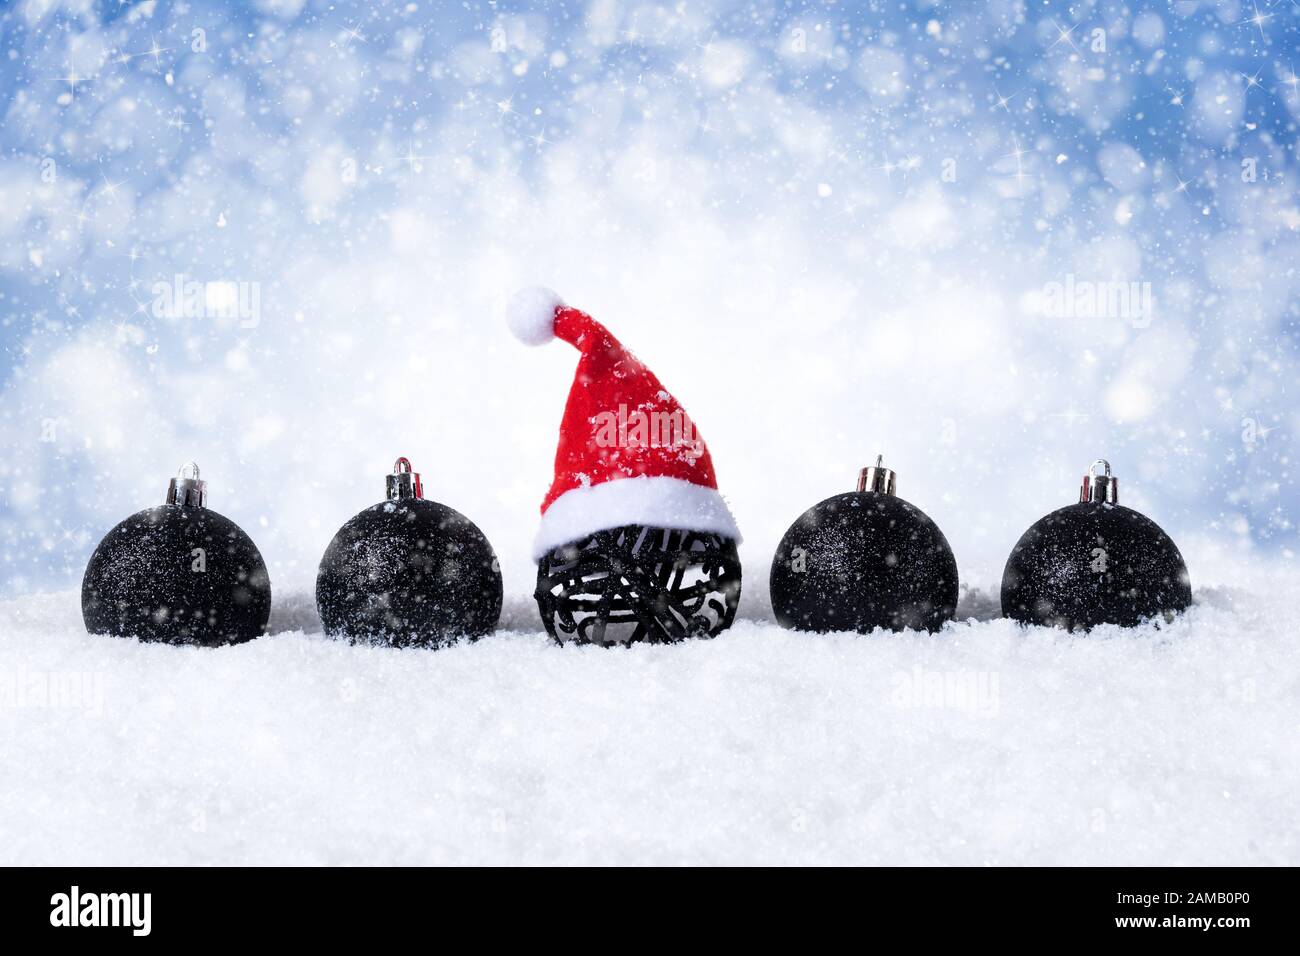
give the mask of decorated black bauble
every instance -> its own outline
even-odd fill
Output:
[[[164,505],[136,513],[113,528],[95,549],[84,575],[82,587],[82,615],[89,633],[139,638],[144,641],[210,646],[243,643],[264,634],[272,602],[267,568],[254,542],[231,520],[206,507],[206,483],[200,479],[198,466],[190,463],[170,483]]]
[[[935,631],[954,617],[958,596],[958,572],[953,552],[939,527],[919,509],[896,495],[896,475],[878,459],[875,466],[861,469],[857,491],[831,497],[810,508],[788,529],[774,556],[770,579],[771,600],[777,621],[784,627],[819,632],[917,629]]]
[[[714,637],[733,623],[741,591],[741,567],[734,539],[719,534],[678,530],[634,524],[597,532],[577,542],[553,549],[540,559],[535,596],[547,631],[556,641],[605,645],[674,642],[690,637]]]
[[[1025,623],[1061,626],[1067,629],[1087,629],[1103,623],[1132,626],[1157,615],[1167,616],[1189,607],[1192,597],[1186,565],[1176,545],[1160,527],[1140,513],[1118,504],[1117,483],[1106,460],[1097,460],[1084,478],[1079,502],[1046,515],[1022,535],[1009,556],[1002,579],[1001,602],[1003,615]],[[1098,466],[1104,466],[1104,474],[1096,474]]]
[[[498,560],[488,540],[472,521],[448,506],[424,498],[421,480],[406,458],[399,458],[387,480],[387,499],[364,510],[343,525],[325,551],[319,567],[316,591],[317,608],[325,631],[329,636],[396,646],[436,646],[462,637],[475,638],[493,631],[499,619],[504,595]]]

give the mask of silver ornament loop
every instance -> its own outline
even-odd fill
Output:
[[[875,465],[862,468],[860,472],[857,487],[859,493],[870,491],[881,494],[896,495],[896,472],[883,466],[883,455],[878,455]]]
[[[200,479],[199,465],[192,461],[180,467],[177,477],[170,479],[166,497],[166,504],[194,508],[205,508],[207,498],[206,483]]]
[[[1104,459],[1097,459],[1092,464],[1083,478],[1079,499],[1080,503],[1094,502],[1108,504],[1116,504],[1118,500],[1118,479],[1112,475],[1111,467],[1108,461]],[[1098,476],[1097,471],[1099,465],[1103,467],[1104,473]]]
[[[417,499],[423,499],[423,488],[420,474],[414,472],[410,460],[404,457],[399,457],[394,464],[392,473],[386,477],[386,495],[388,500]]]

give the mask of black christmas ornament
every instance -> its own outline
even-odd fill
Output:
[[[549,289],[528,289],[514,296],[506,315],[514,335],[527,344],[540,345],[558,338],[579,350],[579,361],[560,427],[553,482],[541,506],[541,523],[532,553],[539,566],[534,595],[545,627],[554,640],[610,646],[639,642],[664,643],[717,635],[733,623],[741,590],[741,568],[738,555],[739,530],[719,490],[711,454],[685,409],[649,369],[592,316],[563,302]]]
[[[498,560],[488,540],[472,521],[448,506],[424,498],[421,480],[406,458],[399,458],[387,480],[387,500],[365,509],[342,526],[325,551],[318,572],[316,595],[318,611],[325,631],[329,636],[396,646],[438,646],[461,637],[476,638],[492,631],[499,620],[504,594]]]
[[[1004,571],[1001,588],[1002,614],[1024,623],[1085,629],[1104,623],[1132,626],[1158,614],[1169,616],[1190,606],[1192,596],[1186,565],[1176,545],[1158,525],[1140,513],[1117,504],[1117,482],[1107,461],[1097,460],[1084,477],[1079,502],[1050,513],[1028,529],[1013,548]],[[1097,466],[1103,466],[1104,474],[1096,475]]]
[[[828,498],[806,511],[787,531],[774,556],[770,579],[771,600],[777,621],[784,627],[818,632],[839,631],[869,632],[876,628],[936,631],[954,617],[958,596],[958,574],[954,555],[942,531],[922,511],[896,495],[896,475],[877,458],[876,466],[861,469],[857,491]]]
[[[715,533],[687,531],[633,524],[594,533],[576,542],[552,549],[540,559],[535,595],[544,625],[554,640],[610,646],[637,642],[670,643],[690,637],[714,637],[733,623],[741,591],[741,568],[735,539]]]
[[[206,483],[200,479],[198,466],[190,462],[171,480],[164,505],[136,513],[113,528],[93,552],[82,582],[82,615],[88,632],[138,638],[143,641],[214,646],[246,642],[263,634],[269,617],[272,597],[265,563],[253,542],[233,521],[206,507]]]

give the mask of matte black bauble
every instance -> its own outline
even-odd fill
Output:
[[[1047,514],[1023,534],[1011,552],[1002,578],[1001,599],[1003,615],[1024,623],[1086,629],[1105,623],[1131,627],[1157,615],[1169,616],[1190,606],[1192,597],[1186,565],[1176,545],[1160,527],[1141,513],[1117,504],[1117,481],[1111,476],[1109,464],[1099,460],[1106,474],[1085,476],[1080,502]]]
[[[88,632],[138,638],[143,641],[213,646],[246,642],[263,634],[270,614],[271,594],[266,565],[252,540],[231,520],[206,507],[206,486],[192,464],[170,483],[166,504],[134,514],[113,528],[94,550],[82,581],[82,615]]]
[[[770,579],[771,600],[777,621],[784,627],[818,632],[841,631],[869,632],[875,629],[936,631],[955,616],[958,593],[958,574],[954,555],[942,531],[919,509],[895,495],[896,477],[878,461],[876,466],[862,469],[858,491],[830,497],[806,511],[787,531],[774,556]]]
[[[499,564],[490,543],[474,523],[454,509],[423,498],[419,475],[412,472],[408,460],[401,458],[388,480],[389,499],[364,510],[343,525],[326,549],[318,570],[316,601],[323,627],[329,636],[397,646],[435,646],[461,637],[476,638],[494,630],[502,610],[503,588]]]
[[[732,625],[741,593],[741,568],[734,539],[720,535],[637,525],[629,525],[600,532],[547,553],[540,561],[535,596],[547,631],[556,641],[610,645],[639,642],[666,643],[693,637],[713,637]]]

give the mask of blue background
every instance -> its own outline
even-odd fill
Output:
[[[510,587],[527,591],[527,542],[547,473],[572,355],[524,353],[503,335],[495,312],[518,284],[549,283],[611,325],[677,390],[707,436],[749,542],[746,561],[765,562],[785,525],[884,448],[903,475],[900,490],[936,516],[969,566],[993,573],[1022,528],[1069,499],[1086,464],[1103,453],[1115,463],[1123,494],[1205,557],[1193,580],[1214,576],[1204,561],[1293,552],[1300,228],[1296,189],[1300,3],[630,4],[16,3],[0,19],[0,544],[4,594],[75,587],[89,552],[113,521],[157,501],[176,465],[196,457],[213,480],[213,505],[245,525],[269,557],[275,581],[307,582],[334,527],[379,494],[394,455],[412,453],[433,493],[478,519],[502,551]],[[1080,281],[1150,282],[1158,307],[1151,323],[1043,316],[1041,290],[1069,275]],[[256,325],[157,314],[152,284],[178,275],[258,284],[261,312]],[[970,302],[975,318],[951,321]]]

